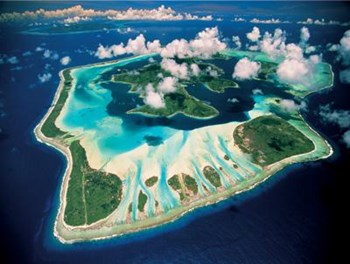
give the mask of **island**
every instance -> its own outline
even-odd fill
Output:
[[[54,234],[63,243],[103,239],[143,230],[171,222],[196,208],[210,205],[251,189],[291,164],[316,160],[329,157],[333,151],[331,147],[303,118],[299,108],[287,111],[282,105],[283,100],[292,96],[298,100],[333,85],[333,73],[329,64],[320,63],[316,70],[316,77],[311,86],[283,84],[276,77],[276,61],[259,52],[227,50],[210,60],[192,59],[178,59],[176,63],[197,64],[201,73],[177,80],[175,90],[165,94],[163,107],[152,107],[145,103],[146,87],[150,84],[154,87],[171,74],[160,66],[158,54],[148,54],[106,62],[65,69],[60,72],[61,80],[52,104],[46,114],[34,130],[38,140],[61,151],[67,159],[67,167],[64,174],[60,194],[60,204],[54,227]],[[231,121],[221,123],[223,110],[216,107],[221,104],[233,104],[227,98],[236,91],[243,93],[247,82],[264,84],[277,92],[250,94],[255,103],[250,110],[244,112],[246,120],[235,120],[234,114]],[[227,70],[220,67],[222,60],[233,63],[244,56],[261,63],[262,69],[258,77],[251,81],[236,82],[228,77]],[[201,93],[208,93],[209,97],[223,96],[216,106],[209,100],[201,100]],[[178,128],[185,122],[191,129]]]

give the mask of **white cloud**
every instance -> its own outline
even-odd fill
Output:
[[[118,27],[117,32],[121,34],[126,34],[134,32],[135,30],[130,27],[125,27],[127,28],[119,28]]]
[[[334,44],[328,43],[327,46],[328,51],[329,51],[333,52],[338,51],[338,50],[340,46],[339,44]]]
[[[342,110],[332,110],[330,105],[328,104],[326,105],[322,106],[321,105],[319,114],[321,118],[324,122],[326,122],[338,125],[341,128],[349,128],[350,126],[350,111]]]
[[[184,39],[176,39],[166,45],[161,51],[161,55],[162,57],[171,58],[175,57],[182,58],[188,57],[188,56],[190,52],[190,47],[188,41]]]
[[[286,23],[290,23],[290,21],[281,21],[280,19],[276,19],[272,18],[273,19],[266,19],[266,20],[254,18],[253,19],[249,21],[252,23],[261,24],[277,24]]]
[[[346,144],[347,148],[350,148],[350,130],[349,130],[344,133],[342,138],[344,143]]]
[[[242,46],[242,42],[241,44],[240,37],[238,36],[232,36],[232,40],[236,47],[236,49],[240,49]]]
[[[208,70],[208,74],[212,77],[216,78],[220,75],[219,74],[216,70],[212,69],[210,68],[212,67],[208,67],[207,72]]]
[[[235,17],[233,20],[233,22],[246,22],[246,19],[244,19],[240,17]]]
[[[314,19],[308,18],[304,21],[299,21],[296,23],[300,24],[309,25],[313,25],[311,24],[323,26],[330,25],[347,26],[349,26],[350,24],[350,22],[343,22],[332,20],[327,21],[324,19]]]
[[[159,53],[161,50],[161,48],[159,40],[155,40],[151,42],[149,40],[146,44],[146,40],[143,34],[139,34],[135,39],[129,39],[128,42],[126,46],[125,47],[123,43],[117,45],[113,45],[109,47],[108,46],[104,47],[103,45],[99,44],[99,46],[96,52],[95,51],[95,56],[101,59],[110,58],[121,55],[126,54],[136,54],[134,55],[153,53]]]
[[[144,102],[147,106],[148,105],[153,108],[160,109],[158,108],[163,108],[165,107],[164,96],[160,93],[155,92],[154,88],[152,84],[148,84],[145,89]]]
[[[37,76],[39,80],[40,83],[44,83],[49,81],[51,79],[52,75],[51,73],[43,73],[42,75],[38,74],[38,76]]]
[[[46,60],[47,59],[57,60],[59,57],[58,53],[54,51],[52,51],[48,49],[44,51],[43,56]]]
[[[296,59],[286,59],[278,66],[277,73],[279,77],[281,80],[286,82],[292,84],[304,83],[307,75],[308,75],[309,71],[307,64],[303,61],[300,61]]]
[[[175,60],[171,59],[166,59],[166,58],[161,61],[161,68],[170,73],[174,76],[180,79],[187,79],[188,77],[188,68],[186,63],[178,64],[177,64]]]
[[[36,52],[40,52],[44,50],[45,49],[39,46],[35,49]]]
[[[303,55],[303,51],[301,47],[293,43],[286,45],[284,52],[285,60],[278,65],[277,72],[278,77],[283,81],[290,84],[307,84],[311,81],[314,76],[314,70],[316,64],[320,63],[321,59],[319,55],[311,55],[307,60]]]
[[[246,34],[247,38],[251,41],[253,42],[257,42],[261,36],[260,33],[260,31],[258,27],[253,27],[253,30],[250,32]]]
[[[199,76],[200,72],[200,69],[198,65],[194,63],[193,62],[190,66],[192,73],[192,75],[197,76]]]
[[[95,56],[99,58],[100,59],[110,58],[114,55],[112,55],[112,50],[108,47],[104,47],[103,45],[99,44],[99,48],[98,46],[96,53],[95,51]]]
[[[304,27],[301,28],[300,33],[300,37],[301,43],[306,43],[310,38],[310,33],[308,28],[304,26]]]
[[[293,112],[298,110],[300,106],[299,104],[295,103],[295,101],[293,100],[288,99],[284,99],[280,101],[280,105],[282,109],[288,112]]]
[[[233,103],[239,103],[239,100],[236,98],[228,98],[227,101],[228,102],[235,104]]]
[[[64,56],[66,57],[62,57],[60,61],[61,64],[63,65],[67,65],[71,62],[71,58],[68,56]]]
[[[340,72],[339,77],[341,82],[344,83],[350,84],[350,68],[347,69]]]
[[[316,47],[314,46],[309,46],[305,48],[304,52],[307,54],[308,54],[312,53],[316,51]]]
[[[176,91],[177,87],[176,88],[177,82],[177,78],[171,77],[166,77],[159,83],[158,87],[158,91],[164,94],[172,93]]]
[[[17,64],[19,62],[16,56],[11,56],[13,57],[9,57],[7,60],[8,63],[13,64]]]
[[[65,19],[64,23],[76,23],[82,20],[86,20],[92,17],[102,17],[114,20],[160,20],[158,21],[167,20],[204,20],[209,21],[214,19],[211,15],[203,16],[194,15],[187,13],[179,13],[171,8],[167,8],[162,5],[157,8],[151,9],[136,9],[130,8],[126,10],[120,10],[112,9],[104,10],[84,9],[81,5],[78,5],[63,9],[51,10],[39,9],[35,11],[26,11],[21,13],[17,12],[0,14],[0,22],[7,22],[26,19],[36,20],[41,19]]]
[[[23,52],[22,55],[22,56],[26,57],[32,55],[32,52],[31,51],[25,51],[27,52]]]
[[[66,24],[70,24],[79,23],[81,21],[87,21],[91,20],[91,18],[84,16],[86,17],[77,16],[73,16],[75,17],[69,17],[63,20],[64,23]]]
[[[253,89],[252,91],[253,95],[263,95],[263,93],[261,89]]]
[[[275,29],[273,36],[270,32],[265,32],[265,33],[262,40],[260,41],[259,46],[261,51],[268,54],[269,56],[274,57],[281,55],[284,53],[286,47],[285,43],[286,37],[286,33],[280,29],[279,28]]]
[[[158,53],[164,58],[175,58],[173,57],[183,58],[194,57],[209,58],[213,55],[226,48],[226,44],[220,41],[217,26],[212,28],[208,28],[198,33],[195,39],[188,41],[184,39],[176,39],[169,43],[165,47],[161,47],[160,40],[155,40],[152,42],[146,41],[146,40],[143,34],[138,35],[135,39],[129,39],[127,45],[122,44],[109,46],[104,47],[100,44],[94,55],[101,59],[110,58],[127,53],[137,54]]]
[[[243,58],[239,60],[235,66],[233,74],[233,78],[241,79],[241,80],[254,78],[255,77],[257,76],[261,66],[260,63],[252,61],[251,61],[247,58]]]
[[[341,57],[342,61],[344,65],[350,65],[350,30],[347,30],[344,34],[340,41],[340,45],[338,51],[338,52]]]

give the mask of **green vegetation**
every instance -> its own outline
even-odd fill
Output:
[[[169,181],[167,181],[169,185],[172,189],[176,191],[181,190],[181,186],[178,175],[175,175],[169,179],[167,180]]]
[[[229,80],[221,78],[214,77],[207,75],[203,76],[203,75],[198,79],[202,82],[205,83],[206,87],[210,90],[214,92],[222,93],[228,88],[237,88],[239,87],[237,83],[232,80]]]
[[[220,176],[216,170],[210,166],[205,166],[203,170],[203,174],[208,181],[215,187],[217,188],[222,186],[220,178]]]
[[[190,177],[189,175],[185,175],[184,180],[184,182],[186,189],[190,191],[195,195],[198,193],[198,186],[194,178]]]
[[[170,116],[177,113],[182,113],[189,116],[193,117],[202,118],[206,118],[215,116],[219,113],[214,107],[210,106],[195,98],[191,96],[186,92],[184,88],[179,88],[177,92],[165,95],[164,99],[166,107],[157,109],[151,107],[147,105],[144,105],[138,108],[128,111],[128,113],[140,113],[147,114],[155,116]]]
[[[228,161],[229,161],[229,156],[225,154],[224,157],[225,160]]]
[[[186,174],[182,173],[179,175],[175,175],[168,180],[168,183],[171,188],[179,194],[181,202],[182,201],[186,199],[186,197],[187,197],[195,195],[198,193],[198,186],[194,178],[193,178]]]
[[[142,190],[140,190],[138,198],[138,210],[142,212],[144,211],[144,208],[148,198],[147,195],[142,192]]]
[[[157,180],[158,182],[158,178],[157,176],[153,176],[149,178],[145,181],[145,183],[147,187],[151,187],[156,184]]]
[[[131,71],[123,69],[121,72],[112,76],[112,81],[117,82],[126,83],[131,85],[130,92],[136,92],[140,87],[144,87],[150,83],[154,85],[152,86],[157,86],[162,79],[161,75],[165,77],[172,76],[167,71],[162,70],[159,63],[153,63],[145,66],[140,69]]]
[[[234,137],[235,143],[239,146],[242,151],[251,155],[253,162],[263,166],[266,166],[291,156],[312,151],[315,147],[312,141],[309,139],[293,126],[283,119],[273,115],[263,116],[256,118],[237,127],[234,132]]]
[[[70,74],[70,71],[71,70],[67,69],[63,71],[64,82],[62,90],[56,103],[51,113],[48,117],[44,123],[41,128],[41,132],[47,137],[53,138],[56,137],[64,136],[66,133],[62,131],[58,128],[56,127],[55,122],[61,111],[65,103],[68,96],[69,91],[71,88],[72,82],[72,78]]]
[[[178,113],[182,113],[188,116],[200,118],[210,118],[215,116],[219,113],[215,108],[189,95],[185,87],[190,84],[203,83],[210,90],[214,92],[224,92],[225,89],[231,87],[239,87],[234,81],[221,78],[220,75],[223,75],[223,70],[212,64],[206,63],[192,59],[177,59],[177,63],[186,63],[189,65],[192,63],[196,63],[201,70],[200,77],[192,76],[188,79],[182,80],[178,80],[176,92],[168,94],[164,96],[165,108],[153,108],[147,105],[143,105],[135,109],[128,111],[128,113],[148,114],[154,116],[170,116]],[[145,93],[145,88],[148,84],[152,84],[154,88],[157,87],[164,77],[171,76],[170,73],[162,69],[159,63],[151,63],[137,70],[123,70],[119,73],[113,75],[111,81],[125,83],[131,85],[130,92],[140,93],[141,98]],[[218,76],[216,77],[211,76],[208,70],[215,71]]]
[[[259,63],[261,63],[260,73],[259,74],[259,79],[264,80],[268,80],[270,79],[269,76],[270,75],[274,73],[276,73],[276,71],[278,64],[274,62],[268,62],[264,61]]]
[[[90,224],[106,217],[114,211],[118,206],[121,200],[122,194],[122,181],[115,175],[92,169],[88,165],[85,151],[78,140],[71,143],[70,150],[73,155],[72,170],[70,177],[66,200],[67,202],[64,215],[65,222],[70,225],[75,226],[86,224]]]

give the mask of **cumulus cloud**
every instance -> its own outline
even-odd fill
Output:
[[[265,32],[265,33],[262,40],[260,41],[259,46],[261,51],[268,54],[269,56],[274,57],[282,55],[285,51],[286,46],[285,42],[286,38],[286,34],[284,30],[283,32],[280,28],[275,29],[273,36],[270,32]]]
[[[338,51],[340,45],[338,44],[334,44],[328,43],[326,47],[327,47],[328,51],[329,51],[333,52]]]
[[[279,65],[277,70],[277,74],[281,80],[286,82],[292,84],[304,83],[307,75],[308,75],[309,71],[307,64],[305,62],[297,60],[298,59],[286,59],[280,64]]]
[[[164,57],[177,57],[181,58],[190,57],[194,57],[209,58],[213,55],[225,49],[227,45],[219,39],[219,32],[217,26],[212,28],[208,28],[198,33],[195,39],[189,41],[189,42],[183,39],[179,40],[175,40],[170,43],[164,48],[162,49],[161,54]]]
[[[344,83],[350,84],[350,68],[347,69],[340,72],[339,77],[341,82]]]
[[[261,65],[257,62],[251,61],[247,58],[243,58],[239,60],[235,66],[233,74],[233,78],[241,79],[242,80],[249,79],[253,78],[257,76],[260,70]]]
[[[319,114],[322,120],[322,121],[338,125],[341,128],[349,128],[350,126],[350,111],[344,110],[332,110],[330,104],[326,104],[328,105],[321,106],[320,109]]]
[[[35,50],[36,52],[40,52],[44,50],[44,48],[40,46],[38,46]]]
[[[174,76],[180,79],[187,79],[188,77],[188,68],[186,63],[178,64],[177,64],[175,60],[166,58],[161,61],[161,68],[170,73]]]
[[[280,105],[282,109],[288,112],[292,112],[297,111],[300,107],[299,103],[298,105],[294,100],[286,99],[284,99],[280,101]]]
[[[166,77],[159,83],[158,87],[158,91],[164,94],[172,93],[176,91],[177,78],[171,77]]]
[[[159,53],[164,58],[172,58],[176,57],[181,58],[199,57],[204,58],[208,58],[226,48],[226,44],[219,39],[219,32],[217,27],[208,28],[198,33],[195,39],[188,41],[184,39],[176,39],[169,43],[164,47],[162,47],[159,40],[155,40],[151,42],[146,40],[143,34],[138,35],[135,39],[129,39],[127,45],[121,43],[117,45],[107,46],[106,47],[100,44],[94,55],[101,59],[108,58],[128,53],[133,54]]]
[[[139,34],[135,39],[129,39],[126,46],[122,43],[117,45],[113,45],[109,47],[107,45],[106,47],[100,44],[96,52],[95,51],[95,56],[101,59],[110,58],[121,55],[126,54],[133,54],[137,55],[141,54],[156,53],[160,52],[161,48],[159,40],[155,40],[151,42],[146,40],[143,34]]]
[[[25,51],[27,52],[23,52],[22,55],[22,56],[26,57],[32,55],[32,52],[31,51]]]
[[[47,59],[57,60],[59,57],[58,53],[54,51],[52,51],[48,49],[46,49],[43,54],[43,56],[46,60]]]
[[[200,72],[200,69],[198,65],[194,63],[193,62],[190,66],[192,73],[192,75],[197,76],[199,76]]]
[[[215,70],[210,67],[207,68],[207,74],[208,72],[209,76],[216,78],[220,75],[219,74],[218,71]]]
[[[161,21],[166,20],[204,20],[209,21],[214,19],[211,15],[203,16],[193,15],[189,13],[179,13],[169,7],[167,8],[163,5],[157,8],[151,9],[136,9],[130,8],[126,10],[120,10],[112,9],[104,10],[84,9],[81,5],[78,5],[63,9],[51,10],[39,9],[35,11],[27,11],[19,13],[20,12],[4,13],[0,14],[0,22],[8,22],[29,19],[33,20],[44,19],[65,19],[65,24],[79,22],[83,20],[87,20],[92,17],[102,17],[114,20],[157,20]]]
[[[307,19],[303,21],[299,21],[297,22],[298,24],[311,25],[319,25],[323,26],[328,25],[348,26],[350,25],[350,22],[342,22],[334,20],[331,20],[327,21],[324,19],[315,19],[315,20],[311,18],[307,18]]]
[[[71,58],[68,56],[64,56],[66,57],[62,57],[60,61],[61,64],[63,65],[67,65],[71,62]]]
[[[261,89],[253,89],[252,91],[253,95],[263,95],[263,93]]]
[[[145,104],[150,106],[150,107],[158,109],[159,108],[163,108],[165,107],[164,96],[160,93],[155,92],[155,90],[152,84],[148,84],[145,89],[145,93],[144,98],[143,100]]]
[[[239,100],[236,98],[229,98],[228,97],[227,102],[235,104],[233,103],[239,103]]]
[[[253,27],[253,30],[250,32],[246,34],[247,38],[252,42],[257,42],[261,36],[260,33],[260,31],[258,27]]]
[[[344,142],[349,149],[350,147],[350,129],[349,131],[350,125],[350,111],[348,110],[335,110],[331,109],[331,104],[326,104],[328,105],[321,106],[319,112],[320,117],[323,122],[330,123],[338,126],[343,129],[347,129],[347,131],[343,134],[342,138],[342,142]]]
[[[347,148],[350,148],[350,130],[349,130],[344,133],[342,138],[344,143],[346,144]]]
[[[240,17],[236,17],[231,21],[236,22],[246,22],[246,19]]]
[[[16,56],[11,56],[13,57],[9,57],[7,60],[8,63],[13,64],[17,64],[19,62]]]
[[[290,23],[290,21],[281,21],[280,19],[276,19],[272,18],[273,19],[266,19],[266,20],[254,18],[253,19],[249,21],[252,23],[261,24],[277,24],[286,23]]]
[[[292,84],[309,84],[314,75],[315,65],[319,63],[322,59],[317,55],[313,55],[306,59],[303,54],[303,49],[299,46],[293,43],[289,43],[291,44],[286,45],[284,49],[278,50],[284,55],[285,59],[278,65],[277,72],[279,79],[287,83]]]
[[[51,79],[52,75],[52,74],[48,72],[49,73],[38,74],[38,76],[37,76],[40,83],[44,83],[49,81]]]
[[[344,65],[350,65],[350,30],[347,30],[344,34],[340,41],[340,45],[338,49],[338,52]]]
[[[73,17],[69,17],[63,20],[64,23],[67,24],[72,24],[79,23],[81,21],[88,21],[92,19],[86,16],[85,17],[79,16],[75,16]]]
[[[127,28],[119,28],[118,27],[117,32],[121,34],[126,34],[134,32],[135,30],[130,27],[125,27]]]
[[[316,47],[314,46],[310,46],[306,47],[304,51],[306,53],[304,54],[309,54],[315,52],[316,52]]]
[[[240,49],[242,46],[242,44],[239,36],[232,36],[232,40],[236,47],[236,49]]]
[[[300,33],[300,37],[301,43],[306,43],[310,38],[310,33],[308,28],[304,26],[304,27],[301,28]]]

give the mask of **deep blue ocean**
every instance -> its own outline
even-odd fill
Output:
[[[69,55],[72,59],[71,67],[99,61],[96,57],[89,54],[85,50],[95,51],[99,44],[109,45],[126,41],[142,32],[148,40],[159,39],[165,44],[175,38],[191,38],[206,27],[217,25],[223,37],[229,38],[233,35],[243,36],[253,28],[252,23],[231,23],[233,15],[262,18],[271,17],[296,21],[310,17],[341,20],[349,20],[350,6],[345,3],[310,3],[200,2],[164,2],[176,10],[223,17],[224,21],[133,22],[128,25],[136,31],[129,34],[120,34],[107,31],[49,36],[20,34],[24,27],[14,24],[0,24],[0,54],[17,57],[19,62],[15,64],[0,64],[0,237],[1,241],[0,254],[1,263],[250,263],[339,263],[336,259],[342,252],[338,237],[347,238],[345,232],[347,220],[343,213],[346,207],[347,179],[350,166],[350,153],[341,142],[342,131],[335,126],[321,122],[318,113],[319,106],[330,103],[334,109],[350,110],[350,86],[339,82],[338,74],[341,65],[334,61],[334,54],[324,51],[323,59],[332,64],[335,75],[335,86],[331,89],[308,97],[308,110],[303,114],[309,123],[329,141],[336,153],[328,160],[290,166],[250,192],[239,195],[218,204],[199,209],[170,224],[135,234],[109,240],[68,245],[61,244],[53,235],[53,226],[58,208],[59,194],[63,174],[66,164],[65,158],[58,152],[36,141],[33,130],[50,106],[59,82],[58,73],[63,67],[58,60],[46,59],[34,49],[40,46],[56,52],[61,56]],[[328,43],[337,43],[348,28],[336,26],[310,26],[311,44],[324,46]],[[40,7],[50,9],[72,6],[79,2],[49,3],[27,2],[0,2],[0,12],[34,10]],[[125,9],[131,6],[138,8],[151,8],[159,6],[162,2],[80,2],[85,7],[99,9],[116,8]],[[262,32],[280,27],[288,32],[288,42],[298,41],[300,25],[294,24],[258,25]],[[45,67],[53,74],[49,82],[38,83],[38,75],[44,72]],[[27,51],[33,52],[30,56],[22,56]]]

